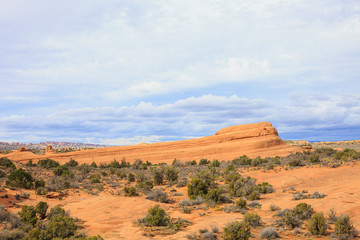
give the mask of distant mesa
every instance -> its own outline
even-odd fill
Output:
[[[248,124],[228,127],[220,130],[213,135],[194,139],[169,142],[162,142],[147,144],[142,143],[135,145],[109,147],[54,154],[55,152],[50,145],[46,147],[46,157],[59,161],[61,163],[67,162],[70,158],[74,159],[80,163],[90,163],[94,161],[98,163],[112,162],[115,159],[119,161],[124,158],[129,162],[133,162],[137,159],[154,163],[171,163],[176,158],[183,161],[198,160],[205,158],[211,160],[216,159],[220,161],[225,160],[231,160],[237,157],[244,155],[251,157],[264,157],[285,156],[296,152],[303,151],[302,147],[288,145],[279,137],[276,129],[268,122],[262,122],[258,123]],[[24,155],[12,155],[8,154],[10,159],[21,161],[44,159],[43,155],[30,154]]]

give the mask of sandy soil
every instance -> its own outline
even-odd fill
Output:
[[[261,216],[263,221],[268,225],[274,223],[273,212],[269,211],[269,205],[274,204],[283,208],[291,208],[301,202],[309,203],[317,211],[323,211],[326,215],[330,208],[335,208],[338,214],[346,214],[350,216],[355,227],[360,230],[360,191],[358,186],[360,182],[359,165],[327,168],[322,167],[304,168],[266,172],[260,171],[251,171],[242,173],[243,176],[250,176],[256,178],[259,182],[266,181],[273,185],[277,192],[271,194],[263,195],[259,201],[263,209],[255,211]],[[46,200],[51,207],[59,204],[70,211],[71,215],[77,217],[83,221],[84,231],[93,235],[100,234],[106,239],[149,239],[143,236],[141,228],[134,226],[133,222],[147,214],[147,210],[158,203],[145,199],[144,196],[133,197],[115,196],[105,191],[96,196],[78,192],[71,193],[62,200],[54,199],[46,199],[40,196],[31,195],[30,199],[26,200],[21,204],[34,205],[39,201]],[[242,219],[241,213],[226,213],[221,210],[217,212],[216,207],[205,210],[196,210],[188,214],[180,213],[177,203],[171,204],[159,204],[173,217],[180,216],[193,222],[193,225],[173,235],[155,237],[152,239],[185,239],[187,235],[205,228],[209,229],[213,226],[218,226],[221,230],[227,223]],[[318,199],[292,200],[292,192],[283,192],[282,190],[291,186],[299,191],[306,190],[310,193],[316,191],[327,194],[326,198]],[[180,197],[173,197],[177,202],[186,196],[186,187],[176,190],[185,194]],[[299,239],[296,237],[287,236],[291,239]],[[12,211],[19,211],[13,207]],[[199,213],[206,213],[201,217]]]

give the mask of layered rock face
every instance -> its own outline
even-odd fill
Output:
[[[144,161],[149,161],[153,163],[170,163],[176,158],[184,161],[197,160],[204,158],[211,160],[215,159],[222,160],[231,160],[242,155],[247,155],[250,157],[257,157],[284,156],[299,151],[303,151],[300,147],[295,147],[285,144],[278,135],[277,131],[269,122],[263,122],[259,123],[249,124],[228,127],[220,130],[214,135],[195,139],[172,142],[163,142],[157,143],[126,146],[111,147],[57,154],[48,151],[45,156],[61,162],[65,162],[72,158],[76,160],[80,163],[90,163],[94,161],[99,163],[112,161],[114,158],[119,161],[124,158],[130,162],[140,159]],[[43,158],[43,156],[33,155],[30,157],[34,160]],[[27,159],[13,159],[16,160],[29,160]]]

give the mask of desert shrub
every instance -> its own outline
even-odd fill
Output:
[[[74,219],[68,216],[53,216],[47,224],[46,227],[46,232],[47,236],[51,239],[59,238],[62,239],[70,237],[75,235],[75,233],[78,227],[77,226]]]
[[[245,155],[242,156],[238,158],[233,159],[232,162],[234,165],[241,166],[246,166],[246,165],[250,166],[252,162],[252,159],[248,157]]]
[[[281,209],[280,207],[274,204],[271,204],[270,207],[270,211],[277,211]]]
[[[4,171],[0,170],[0,178],[4,178],[6,175],[6,173]]]
[[[209,166],[214,167],[220,167],[220,162],[216,159],[214,159],[211,163],[211,165]]]
[[[302,220],[309,219],[312,215],[314,213],[313,209],[310,204],[304,203],[298,203],[295,208],[292,210],[294,214],[300,218],[300,220]]]
[[[312,163],[319,163],[320,161],[319,155],[315,154],[313,156],[312,154],[309,158],[309,162]]]
[[[170,201],[170,200],[167,193],[165,192],[160,188],[157,188],[153,190],[146,198],[147,199],[158,202],[165,203],[169,203]]]
[[[91,183],[95,184],[96,183],[100,183],[100,178],[101,178],[99,174],[92,174],[90,177],[90,179]]]
[[[330,208],[332,209],[329,209],[328,215],[328,219],[329,223],[335,223],[337,219],[336,212],[334,208]]]
[[[144,180],[146,181],[140,182],[137,184],[138,188],[143,189],[141,190],[147,191],[151,190],[154,186],[153,181],[149,180]]]
[[[153,175],[154,186],[155,185],[159,185],[163,184],[164,180],[164,169],[162,168],[152,168],[151,171]]]
[[[94,168],[97,168],[97,164],[93,161],[90,166]]]
[[[280,238],[280,234],[277,232],[275,228],[271,227],[268,227],[266,228],[260,232],[260,239],[273,239]]]
[[[25,166],[30,167],[32,167],[36,165],[35,163],[34,165],[32,160],[28,160],[28,161],[25,165]]]
[[[6,185],[13,187],[21,187],[27,189],[29,189],[33,187],[33,179],[30,173],[29,173],[25,171],[21,168],[19,168],[10,173],[6,182]]]
[[[206,165],[212,163],[208,160],[206,159],[202,159],[199,161],[199,165]]]
[[[251,236],[250,227],[247,223],[243,221],[239,222],[240,221],[234,221],[236,222],[229,223],[223,230],[223,239],[226,240],[248,240],[250,237]]]
[[[65,216],[66,214],[65,210],[58,205],[54,206],[56,207],[51,208],[49,213],[47,217],[48,219],[52,219],[53,217],[60,216]]]
[[[320,213],[314,213],[311,217],[307,225],[307,228],[309,232],[313,235],[324,235],[327,227],[324,215],[322,212],[318,212]]]
[[[215,180],[215,173],[210,170],[202,170],[196,174],[196,178],[200,179],[210,188],[214,188],[216,187]],[[211,168],[215,170],[217,169],[213,168]]]
[[[220,188],[215,188],[210,190],[209,190],[205,197],[207,201],[210,201],[215,203],[219,203],[224,201],[224,196],[223,196]]]
[[[235,207],[239,208],[240,209],[245,209],[248,207],[246,207],[247,205],[246,200],[242,198],[241,198],[235,202]]]
[[[13,240],[19,240],[24,238],[26,234],[23,229],[19,228],[15,228],[17,229],[7,230],[9,229],[3,229],[0,233],[0,239]]]
[[[75,160],[71,158],[70,159],[67,163],[65,163],[66,168],[67,167],[74,167],[78,166],[78,162]]]
[[[259,226],[260,224],[261,217],[258,214],[254,213],[246,213],[243,218],[243,222],[244,221],[250,225],[250,226],[255,227]]]
[[[274,190],[271,184],[267,183],[268,182],[264,182],[262,183],[257,185],[259,192],[259,193],[264,194],[270,193],[274,192]]]
[[[54,168],[60,165],[59,162],[56,161],[48,158],[40,160],[39,159],[38,164],[39,166],[46,169]]]
[[[180,172],[173,167],[167,167],[165,170],[165,179],[170,183],[172,183],[178,180],[179,173]]]
[[[253,208],[259,208],[260,209],[262,205],[257,201],[256,200],[249,202],[247,205],[248,207]]]
[[[331,148],[318,148],[320,149],[316,149],[315,152],[315,153],[322,154],[326,156],[330,156],[334,155],[337,151],[335,149]]]
[[[160,208],[159,204],[154,206],[148,210],[148,214],[144,219],[144,224],[147,226],[165,226],[169,225],[170,221],[170,217],[167,214],[164,209]]]
[[[128,197],[136,196],[137,194],[136,188],[132,186],[125,186],[123,190],[124,190],[125,196]]]
[[[128,176],[128,181],[131,182],[135,182],[135,175],[133,173],[129,173]]]
[[[36,180],[35,183],[35,189],[39,188],[40,187],[45,187],[45,181],[41,179],[40,180]]]
[[[342,216],[339,216],[335,223],[334,230],[334,235],[339,239],[345,239],[352,238],[354,234],[354,228],[350,221],[350,220],[349,216],[345,215],[340,215]]]
[[[16,168],[16,167],[12,161],[6,157],[2,157],[1,159],[0,157],[0,167],[7,168],[17,169]]]
[[[136,159],[132,165],[132,168],[135,169],[141,170],[142,169],[147,169],[147,165],[145,164],[144,163],[141,159]]]
[[[37,187],[35,190],[35,194],[38,195],[45,195],[49,192],[48,191],[45,187]]]
[[[36,212],[34,207],[33,206],[29,206],[25,205],[21,208],[23,209],[18,213],[22,221],[33,226],[35,225],[38,219],[36,215]]]
[[[205,197],[209,190],[209,187],[205,182],[198,178],[193,178],[189,184],[188,182],[188,195],[190,199],[194,199],[198,196],[200,196]]]
[[[46,202],[41,201],[35,206],[35,210],[38,215],[40,219],[45,219],[46,217],[46,213],[49,206],[48,205]]]
[[[303,166],[304,165],[302,161],[299,159],[293,159],[295,160],[291,160],[288,164],[290,164],[288,165],[294,167],[299,166]]]
[[[54,175],[59,176],[63,176],[70,175],[70,173],[69,169],[65,166],[57,166],[54,170],[54,172],[53,170]]]
[[[110,169],[111,168],[120,168],[121,167],[119,162],[115,159],[109,164]]]
[[[291,210],[286,212],[285,213],[283,220],[285,225],[292,229],[296,227],[299,227],[301,223],[301,220],[298,215],[297,215]]]

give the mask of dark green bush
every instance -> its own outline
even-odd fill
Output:
[[[114,159],[109,165],[110,168],[120,168],[121,167],[120,163],[116,160]]]
[[[259,226],[260,224],[261,217],[258,214],[254,213],[249,213],[249,212],[245,214],[243,218],[243,221],[249,224],[250,226],[255,227]]]
[[[354,233],[354,228],[350,221],[350,220],[349,216],[345,215],[340,215],[342,216],[339,216],[335,223],[334,229],[334,233],[337,238],[341,239],[345,239],[352,238]]]
[[[284,222],[285,225],[292,229],[300,226],[301,222],[301,220],[298,215],[297,215],[292,211],[287,211],[284,216],[283,218]]]
[[[97,164],[93,161],[90,166],[94,168],[97,168]]]
[[[135,175],[133,173],[129,173],[128,176],[128,181],[131,182],[135,182]]]
[[[45,187],[45,181],[41,179],[40,180],[36,180],[35,183],[35,189],[39,188],[40,187]]]
[[[165,170],[165,179],[170,183],[176,182],[178,179],[179,171],[174,168],[176,167],[167,167]]]
[[[241,222],[235,221],[236,222],[229,223],[223,230],[223,239],[226,240],[248,240],[250,237],[251,236],[250,227],[246,222],[242,221]]]
[[[188,182],[188,195],[190,199],[194,199],[198,196],[205,197],[209,190],[209,187],[205,182],[198,178],[193,178],[189,184]]]
[[[6,157],[2,157],[1,159],[0,157],[0,167],[7,168],[17,169],[16,168],[16,167],[12,161]]]
[[[288,165],[294,167],[299,166],[303,166],[304,165],[302,161],[299,159],[293,159],[295,160],[291,160],[288,164],[290,164]]]
[[[56,207],[51,208],[49,213],[47,217],[48,219],[52,219],[54,217],[58,216],[62,216],[62,217],[66,215],[66,214],[65,210],[58,205],[54,206]]]
[[[246,207],[247,205],[246,200],[242,198],[241,198],[235,202],[235,207],[239,208],[240,209],[245,209],[248,207]]]
[[[164,180],[164,169],[162,168],[152,168],[151,170],[153,177],[154,185],[159,185],[163,184]]]
[[[78,227],[77,226],[74,219],[68,216],[61,216],[57,215],[59,216],[53,216],[47,224],[46,227],[46,235],[51,239],[58,238],[62,239],[70,237],[75,235],[75,233]]]
[[[59,162],[56,161],[48,158],[41,160],[38,161],[38,165],[43,168],[47,169],[54,168],[58,166],[60,166]]]
[[[101,176],[98,174],[94,174],[90,176],[90,179],[91,183],[95,184],[96,183],[100,183]]]
[[[127,198],[128,197],[136,196],[137,194],[136,188],[132,186],[125,186],[123,190],[124,190],[124,194]]]
[[[36,211],[34,207],[33,206],[29,206],[25,205],[21,208],[23,209],[18,213],[22,221],[33,226],[35,225],[38,220],[37,216],[36,215]]]
[[[309,158],[309,162],[312,163],[319,163],[320,161],[319,155],[315,154],[316,155],[311,155]]]
[[[206,165],[212,163],[208,160],[206,159],[202,159],[199,161],[199,165]]]
[[[238,158],[233,159],[232,162],[234,165],[239,166],[246,166],[246,165],[250,166],[252,163],[252,159],[248,157],[245,155],[242,156]]]
[[[320,213],[314,213],[311,217],[307,225],[307,228],[309,232],[313,235],[324,235],[326,232],[327,226],[324,215],[322,212],[318,212]]]
[[[164,209],[160,208],[159,204],[154,206],[148,210],[148,214],[144,219],[144,224],[147,226],[168,226],[170,222],[170,218],[166,213]]]
[[[305,203],[298,203],[295,208],[292,210],[296,216],[297,215],[300,219],[301,220],[305,220],[310,218],[314,212],[313,208],[309,204]]]
[[[53,173],[54,171],[54,175],[59,176],[65,176],[70,175],[70,173],[69,169],[65,166],[58,166],[54,169]]]
[[[48,205],[46,202],[41,201],[35,206],[35,210],[38,215],[40,219],[45,219],[46,217],[46,213],[49,206]]]
[[[4,171],[0,170],[0,178],[2,178],[6,176],[6,173]]]
[[[212,161],[210,166],[213,167],[220,167],[220,162],[219,161],[215,159],[215,160]]]
[[[215,203],[219,203],[224,201],[224,197],[223,196],[220,188],[215,188],[210,190],[209,190],[205,197],[207,201],[210,201]]]
[[[23,187],[21,188],[29,189],[33,187],[33,179],[30,173],[29,173],[25,171],[21,168],[18,169],[10,173],[6,182],[6,185],[13,187]]]
[[[78,162],[75,160],[71,158],[69,161],[70,162],[65,163],[65,166],[68,167],[74,167],[78,166]]]

